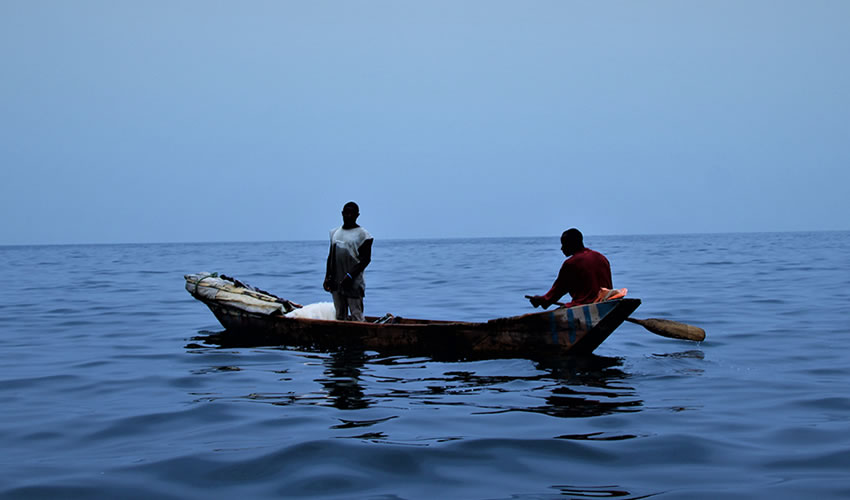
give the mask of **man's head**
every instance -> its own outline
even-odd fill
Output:
[[[561,248],[565,256],[570,256],[583,249],[584,247],[582,233],[575,227],[563,232],[561,236]]]
[[[359,215],[359,206],[354,202],[352,201],[345,204],[342,210],[343,224],[344,227],[349,227],[356,226],[356,221]]]

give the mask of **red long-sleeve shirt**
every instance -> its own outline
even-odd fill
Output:
[[[572,306],[591,303],[595,300],[601,288],[613,288],[609,261],[604,255],[588,248],[584,248],[565,260],[551,289],[543,297],[548,307],[568,292],[573,300],[566,306]]]

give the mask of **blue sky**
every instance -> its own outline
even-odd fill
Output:
[[[0,169],[0,244],[291,240],[324,239],[346,201],[355,200],[361,205],[361,223],[378,238],[513,236],[552,236],[573,225],[587,234],[681,233],[850,229],[850,29],[850,1],[832,1],[344,1],[97,1],[1,0],[0,5]]]

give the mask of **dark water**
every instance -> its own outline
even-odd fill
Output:
[[[383,357],[376,353],[309,353],[271,347],[233,348],[209,343],[221,329],[209,311],[183,291],[184,272],[221,271],[301,303],[330,300],[321,290],[325,242],[84,246],[0,247],[0,271],[6,282],[0,290],[0,496],[15,498],[224,498],[303,497],[340,498],[850,498],[850,232],[588,237],[587,244],[609,255],[616,285],[644,301],[635,317],[664,317],[701,325],[709,335],[701,344],[658,338],[636,325],[624,324],[589,358],[537,362],[524,359],[442,363],[423,358]],[[543,239],[495,239],[452,241],[375,241],[374,260],[367,274],[367,313],[443,319],[480,320],[530,311],[522,295],[546,291],[562,260],[555,237]]]

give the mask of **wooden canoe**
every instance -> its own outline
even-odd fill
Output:
[[[224,328],[227,335],[250,336],[263,339],[264,345],[279,345],[321,350],[333,350],[341,348],[357,348],[389,354],[422,355],[437,358],[452,358],[533,357],[570,354],[584,355],[592,353],[641,303],[639,299],[626,298],[568,308],[562,308],[481,322],[439,321],[395,317],[389,322],[375,323],[379,318],[367,317],[365,322],[319,320],[287,317],[280,314],[267,314],[247,311],[224,302],[206,298],[189,290],[194,297],[207,305]]]

